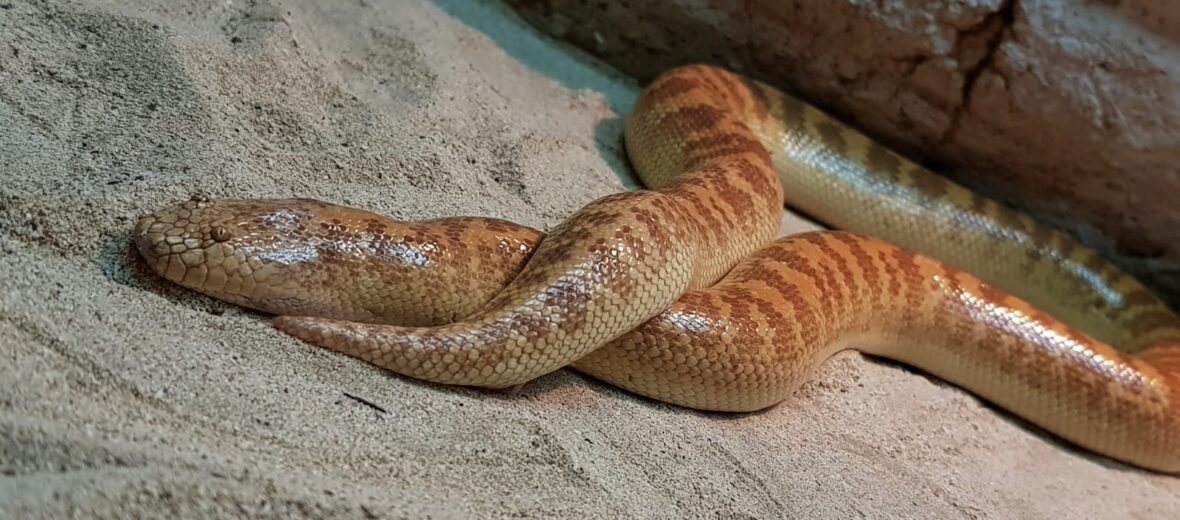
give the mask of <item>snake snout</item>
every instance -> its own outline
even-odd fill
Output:
[[[165,241],[167,226],[156,213],[141,215],[132,232],[132,239],[141,255],[151,266],[159,272],[157,265],[162,259],[166,262],[166,258],[170,252],[170,249]]]
[[[208,273],[206,254],[210,246],[228,240],[230,233],[226,229],[211,222],[202,212],[203,201],[187,201],[140,217],[132,231],[132,238],[139,252],[156,273],[171,281],[193,289],[201,289]]]

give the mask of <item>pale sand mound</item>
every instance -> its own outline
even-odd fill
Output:
[[[409,219],[459,214],[491,215],[546,228],[593,198],[621,189],[620,118],[637,92],[634,85],[544,40],[496,5],[467,1],[372,0],[325,8],[314,2],[122,2],[17,2],[0,2],[0,450],[0,517],[232,515],[547,517],[716,517],[1164,518],[1180,510],[1180,480],[1134,470],[1070,449],[953,388],[906,370],[846,354],[825,366],[794,400],[764,413],[740,416],[695,413],[634,397],[565,370],[543,378],[512,396],[421,384],[285,337],[261,316],[176,288],[149,274],[130,248],[128,234],[136,215],[200,191],[216,197],[305,196],[358,206]]]

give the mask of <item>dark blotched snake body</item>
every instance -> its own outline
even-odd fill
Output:
[[[626,123],[627,152],[647,189],[595,200],[547,234],[504,221],[485,218],[453,218],[409,223],[311,200],[192,200],[140,218],[133,236],[151,267],[169,280],[218,298],[279,315],[275,326],[292,335],[408,376],[448,384],[501,388],[523,383],[567,365],[639,394],[696,409],[751,411],[781,402],[827,357],[847,347],[904,362],[948,380],[1080,446],[1131,464],[1164,472],[1180,472],[1180,320],[1137,282],[1064,235],[928,172],[820,111],[767,86],[713,67],[693,66],[668,71],[646,89]],[[814,232],[773,240],[786,192],[788,202],[833,226],[858,232]]]

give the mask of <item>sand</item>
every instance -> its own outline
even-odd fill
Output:
[[[128,234],[137,215],[198,192],[215,197],[313,197],[411,219],[461,214],[497,216],[547,230],[583,203],[628,186],[619,138],[622,119],[639,89],[635,83],[540,35],[497,3],[468,0],[305,1],[131,2],[2,0],[0,4],[0,470],[0,518],[261,516],[362,517],[729,518],[1168,518],[1180,509],[1180,479],[1140,471],[1073,449],[956,388],[901,367],[846,352],[824,366],[793,400],[762,413],[735,415],[697,413],[636,397],[563,369],[508,395],[419,383],[297,341],[272,330],[266,317],[176,287],[152,275],[131,248]],[[788,215],[785,226],[808,226]]]

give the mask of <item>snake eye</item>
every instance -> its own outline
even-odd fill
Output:
[[[221,226],[217,226],[211,230],[211,237],[214,241],[219,242],[224,242],[230,239],[232,235],[230,231],[225,228]]]

